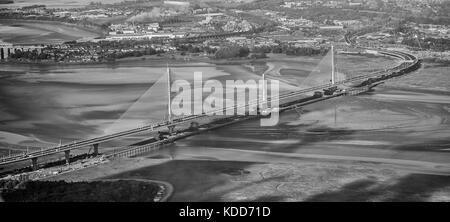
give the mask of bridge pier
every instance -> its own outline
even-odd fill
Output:
[[[10,52],[10,48],[8,47],[1,47],[0,50],[0,58],[1,60],[5,60],[9,58],[7,57],[9,57],[11,53]]]
[[[65,152],[64,150],[65,156],[66,163],[67,165],[70,164],[70,150],[66,150]]]
[[[8,59],[7,58],[7,50],[9,49],[2,47],[0,47],[0,60]]]
[[[99,152],[98,151],[99,144],[93,144],[93,155],[96,156],[97,156]]]
[[[174,132],[175,125],[171,125],[169,126],[168,127],[168,131],[169,135],[173,134]]]
[[[35,157],[31,159],[32,161],[32,170],[38,170],[39,168],[37,159],[38,161],[38,159],[39,158]]]

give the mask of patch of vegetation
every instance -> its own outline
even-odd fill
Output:
[[[443,59],[439,58],[426,58],[422,59],[424,62],[433,63],[435,64],[428,64],[423,68],[433,68],[442,67],[446,67],[450,66],[450,60]]]
[[[402,45],[403,44],[414,47],[420,47],[426,49],[431,49],[435,51],[446,51],[450,50],[450,39],[438,38],[426,38],[422,40],[419,40],[415,38],[406,38],[402,41]]]
[[[222,59],[237,58],[246,57],[248,56],[250,52],[248,48],[247,47],[233,46],[228,46],[226,47],[221,48],[216,52],[215,57],[215,59]]]
[[[141,181],[127,180],[119,180],[117,181],[104,181],[82,182],[48,181],[30,181],[23,184],[18,188],[4,190],[2,194],[4,201],[11,202],[153,202],[156,195],[159,190],[158,184]]]
[[[257,53],[263,54],[264,53],[274,53],[278,54],[282,53],[287,55],[302,56],[309,56],[326,55],[328,52],[329,48],[325,47],[319,47],[309,46],[299,47],[287,44],[282,44],[274,46],[269,46],[257,47],[253,48],[251,52],[256,54]]]

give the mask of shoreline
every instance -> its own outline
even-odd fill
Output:
[[[89,67],[105,65],[108,66],[121,66],[125,67],[128,65],[135,65],[130,63],[143,63],[137,65],[143,66],[145,62],[154,63],[151,67],[164,67],[167,65],[164,63],[169,63],[169,65],[177,66],[181,65],[188,66],[196,66],[188,64],[205,63],[215,65],[241,65],[249,62],[256,61],[263,61],[265,60],[253,59],[237,60],[217,61],[219,60],[203,59],[191,60],[187,62],[181,59],[147,58],[144,59],[139,57],[139,58],[134,59],[120,60],[108,62],[109,61],[95,62],[21,62],[13,61],[0,61],[0,65],[12,65],[10,66],[18,65],[41,66],[67,67],[72,66],[78,66]]]
[[[126,179],[109,179],[91,180],[94,181],[111,181],[111,182],[124,180],[133,181],[137,181],[151,183],[158,184],[160,187],[160,192],[162,192],[160,195],[155,197],[155,202],[167,202],[173,194],[174,190],[174,189],[173,185],[165,181],[154,180],[142,179],[134,179],[132,178],[128,179],[124,178]]]
[[[31,62],[25,61],[0,61],[0,64],[9,65],[19,65],[42,66],[53,66],[57,67],[62,66],[70,66],[72,65],[77,66],[102,65],[125,66],[129,63],[146,63],[144,62],[156,63],[160,66],[165,66],[165,64],[161,64],[161,62],[166,63],[177,65],[181,64],[186,65],[198,63],[205,63],[217,65],[240,65],[252,62],[270,62],[268,61],[277,62],[279,59],[279,55],[288,59],[294,58],[321,58],[321,56],[293,56],[280,53],[278,54],[274,54],[274,58],[270,57],[266,58],[244,58],[222,59],[211,59],[207,57],[192,57],[188,60],[184,60],[183,58],[172,58],[171,55],[173,54],[164,54],[161,56],[154,55],[150,55],[138,57],[129,57],[118,59],[114,61],[85,62],[51,62],[35,61]],[[367,57],[363,54],[359,56]]]

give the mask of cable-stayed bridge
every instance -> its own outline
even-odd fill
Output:
[[[190,123],[198,119],[209,117],[218,110],[215,110],[196,115],[182,116],[173,116],[171,109],[171,95],[170,91],[171,77],[171,69],[167,67],[166,73],[129,108],[107,131],[106,135],[90,138],[35,151],[14,155],[5,156],[0,158],[0,165],[4,165],[24,161],[31,160],[34,169],[38,169],[38,158],[64,152],[67,161],[70,157],[70,151],[87,147],[92,146],[94,151],[94,155],[98,154],[100,144],[113,140],[143,133],[162,131],[167,131],[171,133],[176,125]],[[311,87],[300,89],[295,91],[272,96],[263,95],[262,99],[264,103],[269,103],[277,101],[280,105],[300,99],[304,94],[313,92],[348,83],[367,81],[376,77],[389,75],[395,73],[408,69],[418,64],[419,60],[413,56],[402,52],[389,51],[377,49],[378,53],[402,59],[403,61],[400,65],[381,71],[337,81],[335,77],[334,50],[332,49],[324,58],[325,63],[319,63],[318,69],[310,74],[305,80],[313,83]],[[136,120],[148,118],[148,116],[136,117],[135,110],[143,110],[147,104],[152,104],[158,114],[150,123],[137,127],[143,123],[131,121],[130,129],[126,130],[121,130],[119,121],[133,115]],[[245,104],[235,104],[231,106],[223,108],[223,111],[245,107],[256,106],[260,109],[261,97],[254,101],[249,101]],[[152,96],[160,98],[165,103],[153,103]],[[264,73],[261,80],[265,81]],[[321,77],[319,79],[314,77]],[[323,74],[326,75],[325,79]]]

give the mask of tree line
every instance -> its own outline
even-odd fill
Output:
[[[450,50],[450,39],[438,38],[434,38],[428,37],[430,38],[421,39],[410,37],[411,38],[407,38],[403,39],[402,44],[404,44],[413,47],[426,49],[430,49],[434,51],[446,51]]]

